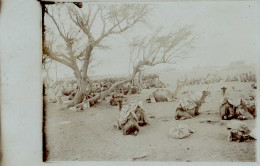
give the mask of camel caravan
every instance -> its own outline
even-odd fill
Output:
[[[122,131],[123,135],[137,135],[140,131],[140,127],[149,125],[148,118],[142,102],[143,101],[129,100],[127,95],[140,94],[142,89],[155,89],[145,100],[148,104],[160,102],[172,102],[177,101],[177,106],[173,109],[175,120],[180,121],[193,118],[200,115],[200,108],[205,103],[206,99],[210,94],[209,85],[202,91],[192,92],[194,91],[181,90],[186,86],[196,84],[209,84],[225,80],[215,74],[208,74],[202,78],[193,78],[188,80],[186,74],[184,79],[178,79],[176,83],[176,89],[172,92],[167,89],[165,84],[160,80],[158,75],[152,74],[153,75],[142,76],[128,83],[119,86],[106,97],[107,103],[112,106],[119,106],[119,115],[116,128]],[[228,124],[228,131],[230,132],[228,140],[240,142],[249,140],[255,138],[249,134],[252,132],[247,129],[244,123],[238,123],[242,120],[248,120],[256,118],[255,95],[234,96],[227,93],[227,90],[232,90],[235,92],[240,92],[233,87],[231,88],[223,87],[219,90],[222,94],[222,99],[219,106],[219,120],[230,120],[235,119],[240,121]],[[57,81],[52,85],[47,87],[45,93],[48,97],[48,101],[52,103],[57,103],[59,109],[62,109],[62,102],[61,97],[66,97],[71,101],[76,94],[78,89],[76,81]],[[107,90],[114,84],[125,79],[126,78],[111,78],[89,81],[89,87],[88,85],[89,94],[85,98],[91,98],[100,93]],[[170,130],[170,135],[175,138],[181,139],[187,137],[195,131],[184,125],[178,123],[177,127]],[[243,82],[255,82],[255,76],[250,73],[242,73],[239,79]],[[84,103],[80,110],[94,106],[98,101],[94,103]],[[239,81],[238,74],[233,77],[227,76],[226,81],[233,80]],[[78,111],[78,108],[71,107],[70,110]],[[185,97],[179,97],[180,93],[186,95]]]
[[[141,89],[160,88],[164,88],[166,87],[164,83],[163,82],[159,80],[159,76],[155,74],[149,74],[151,75],[141,76],[143,78],[138,78],[132,81],[132,83],[127,83],[119,86],[114,90],[111,93],[108,97],[110,101],[109,101],[112,106],[114,106],[118,104],[118,103],[114,101],[116,97],[114,96],[123,95],[123,96],[128,95],[140,93]],[[59,95],[60,97],[64,96],[68,96],[68,99],[71,100],[74,98],[78,90],[77,84],[75,80],[66,81],[60,80],[55,82],[51,85],[47,84],[44,84],[46,89],[45,95],[48,96],[47,100],[52,103],[56,103],[57,102],[57,98],[56,97],[59,90]],[[99,94],[107,90],[115,83],[125,80],[127,78],[121,77],[117,78],[108,78],[97,80],[93,80],[89,81],[89,84],[87,90],[89,95],[88,96],[87,95],[85,100],[86,100]],[[90,107],[97,103],[90,103]]]
[[[164,89],[158,89],[154,91],[147,101],[149,104],[151,101],[158,102],[171,102],[173,98],[179,101],[178,105],[175,111],[175,120],[183,120],[193,118],[201,113],[199,111],[203,103],[205,103],[205,99],[210,95],[209,88],[203,91],[199,94],[192,93],[188,97],[178,98],[176,94],[181,86],[177,86],[174,93]],[[255,102],[254,104],[255,97],[251,95],[244,97],[239,98],[240,101],[237,105],[231,98],[226,95],[227,87],[222,87],[221,90],[223,98],[220,104],[219,110],[220,116],[220,120],[229,120],[233,119],[242,120],[253,119],[256,117],[255,106]],[[134,103],[132,102],[124,107],[123,111],[121,111],[121,106],[119,107],[120,113],[120,117],[118,123],[118,128],[122,130],[124,135],[137,135],[139,131],[139,126],[144,126],[141,124],[149,124],[147,116],[141,104]],[[229,132],[228,141],[235,141],[239,142],[253,140],[251,139],[256,139],[253,132],[251,132],[243,122],[238,121],[230,121],[227,126]],[[190,127],[180,124],[175,127],[170,129],[170,136],[175,138],[180,139],[187,137],[194,132]]]
[[[137,135],[139,131],[139,127],[145,124],[149,124],[147,119],[148,119],[143,107],[142,103],[134,102],[131,101],[130,104],[126,104],[122,110],[122,102],[123,98],[119,97],[118,96],[120,116],[118,123],[118,129],[122,130],[124,135]],[[256,116],[255,108],[254,97],[250,96],[241,98],[240,102],[239,104],[235,104],[232,99],[227,97],[225,94],[227,87],[223,87],[221,88],[223,96],[224,96],[219,108],[220,116],[220,120],[230,120],[235,118],[241,120],[254,119]],[[175,111],[175,120],[183,120],[193,118],[199,115],[199,110],[202,105],[205,101],[206,97],[210,95],[208,88],[200,93],[202,94],[193,94],[188,97],[180,98],[178,105]],[[254,139],[249,135],[250,131],[249,130],[243,131],[236,126],[241,126],[241,123],[233,124],[233,129],[230,130],[230,126],[228,129],[230,133],[228,140],[233,141],[239,141],[237,142],[245,141],[249,139]],[[175,128],[170,130],[170,134],[172,137],[181,139],[187,137],[194,131],[188,127],[179,125]],[[163,89],[158,89],[153,93],[153,97],[156,102],[172,101],[168,98],[172,98],[173,94],[168,91]],[[175,88],[178,89],[179,87]],[[160,95],[156,94],[159,93]]]
[[[247,73],[243,73],[239,74],[237,73],[232,76],[233,75],[227,75],[225,79],[221,76],[216,73],[214,73],[206,74],[205,76],[195,77],[188,79],[187,75],[177,80],[178,85],[182,85],[183,86],[187,85],[204,84],[208,84],[215,83],[223,81],[228,82],[233,82],[237,81],[242,82],[252,82],[252,84],[255,84],[251,86],[255,86],[256,80],[256,75],[250,72],[245,72]]]
[[[212,83],[219,82],[222,80],[225,80],[220,76],[219,76],[215,73],[211,73],[213,74],[208,74],[204,76],[199,77],[195,77],[188,79],[187,75],[186,75],[183,77],[177,80],[177,84],[183,86],[187,85],[204,84],[208,84]]]
[[[226,81],[227,82],[237,81],[244,82],[256,82],[256,75],[250,72],[245,73],[237,74],[232,77],[229,75],[227,76]]]

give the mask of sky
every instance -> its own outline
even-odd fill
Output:
[[[249,64],[256,64],[257,58],[259,56],[259,47],[260,33],[260,23],[258,17],[257,9],[260,5],[256,2],[234,1],[223,2],[225,1],[213,2],[168,2],[152,3],[153,9],[146,25],[140,24],[137,25],[132,29],[123,34],[123,36],[117,35],[112,36],[106,39],[103,43],[110,46],[110,50],[101,50],[95,49],[93,55],[95,59],[95,64],[90,73],[92,75],[102,75],[127,74],[130,56],[127,44],[127,40],[131,40],[133,37],[145,35],[153,32],[160,27],[164,30],[177,30],[177,29],[187,25],[192,27],[193,34],[197,37],[196,43],[194,43],[194,48],[187,53],[188,58],[178,62],[177,64],[165,65],[160,65],[159,69],[167,68],[186,69],[196,66],[222,66],[227,65],[233,61],[238,61],[242,60]],[[68,77],[73,76],[72,70],[62,64],[58,64],[57,67],[59,77]],[[55,69],[54,64],[51,70]]]

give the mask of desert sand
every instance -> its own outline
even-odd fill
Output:
[[[46,135],[47,161],[182,161],[186,162],[203,161],[209,161],[224,162],[233,161],[252,162],[256,161],[256,141],[252,140],[249,142],[232,142],[228,141],[228,131],[226,125],[229,120],[221,120],[219,114],[219,105],[222,98],[221,87],[226,85],[227,89],[227,93],[233,94],[237,93],[241,94],[256,93],[251,87],[251,83],[233,82],[220,82],[209,84],[189,85],[182,88],[178,94],[178,98],[185,96],[185,91],[189,91],[200,92],[208,88],[210,94],[199,110],[200,114],[192,119],[180,120],[175,120],[174,116],[178,101],[154,103],[146,103],[145,100],[155,89],[143,89],[141,93],[127,96],[128,100],[143,100],[144,108],[149,118],[150,125],[141,127],[138,136],[127,135],[123,135],[122,132],[115,127],[119,114],[118,106],[111,106],[107,101],[103,101],[92,107],[81,112],[71,111],[67,109],[58,111],[56,103],[47,103],[45,111],[46,117]],[[190,136],[182,139],[177,139],[170,137],[169,130],[178,124],[187,124],[195,131]],[[168,85],[167,89],[173,91],[176,86],[176,73],[160,74],[160,79]],[[255,119],[251,120],[243,120],[251,130],[256,126]],[[232,86],[241,91],[235,93]],[[64,96],[63,101],[68,100]]]

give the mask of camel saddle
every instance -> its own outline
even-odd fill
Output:
[[[138,119],[136,115],[136,112],[135,112],[138,107],[139,107],[144,110],[143,107],[142,101],[136,102],[138,101],[132,101],[128,104],[123,106],[122,110],[120,111],[119,120],[118,122],[119,126],[124,125],[127,121],[131,114],[136,120],[137,122],[138,120]]]
[[[190,98],[182,98],[181,97],[180,102],[181,107],[185,109],[185,110],[189,110],[195,108],[197,106],[195,102],[193,102],[195,101]]]

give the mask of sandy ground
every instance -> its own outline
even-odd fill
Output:
[[[192,119],[178,121],[173,118],[178,101],[157,103],[146,103],[145,98],[156,89],[143,90],[141,94],[129,95],[128,99],[142,100],[144,105],[145,110],[150,117],[155,116],[149,119],[150,125],[141,128],[138,136],[124,135],[121,133],[123,132],[113,127],[117,123],[119,112],[117,106],[111,106],[104,101],[93,107],[82,112],[74,112],[67,110],[58,111],[56,105],[52,103],[47,103],[46,107],[46,128],[48,156],[47,161],[69,161],[73,160],[88,161],[129,161],[133,160],[144,161],[185,161],[189,162],[196,161],[233,161],[254,162],[256,159],[256,141],[244,142],[239,143],[228,141],[228,132],[226,128],[227,121],[221,120],[218,113],[219,104],[222,97],[220,89],[223,85],[227,86],[231,94],[232,85],[241,90],[239,93],[249,93],[251,88],[249,83],[231,82],[233,83],[216,83],[208,85],[193,85],[183,88],[179,94],[181,98],[181,93],[187,90],[197,91],[201,91],[208,87],[211,93],[202,106],[199,111],[200,115]],[[195,133],[184,139],[177,139],[169,137],[169,131],[171,127],[175,126],[178,124],[189,124]],[[255,120],[244,120],[250,129],[255,128]],[[174,89],[174,84],[168,89]]]

